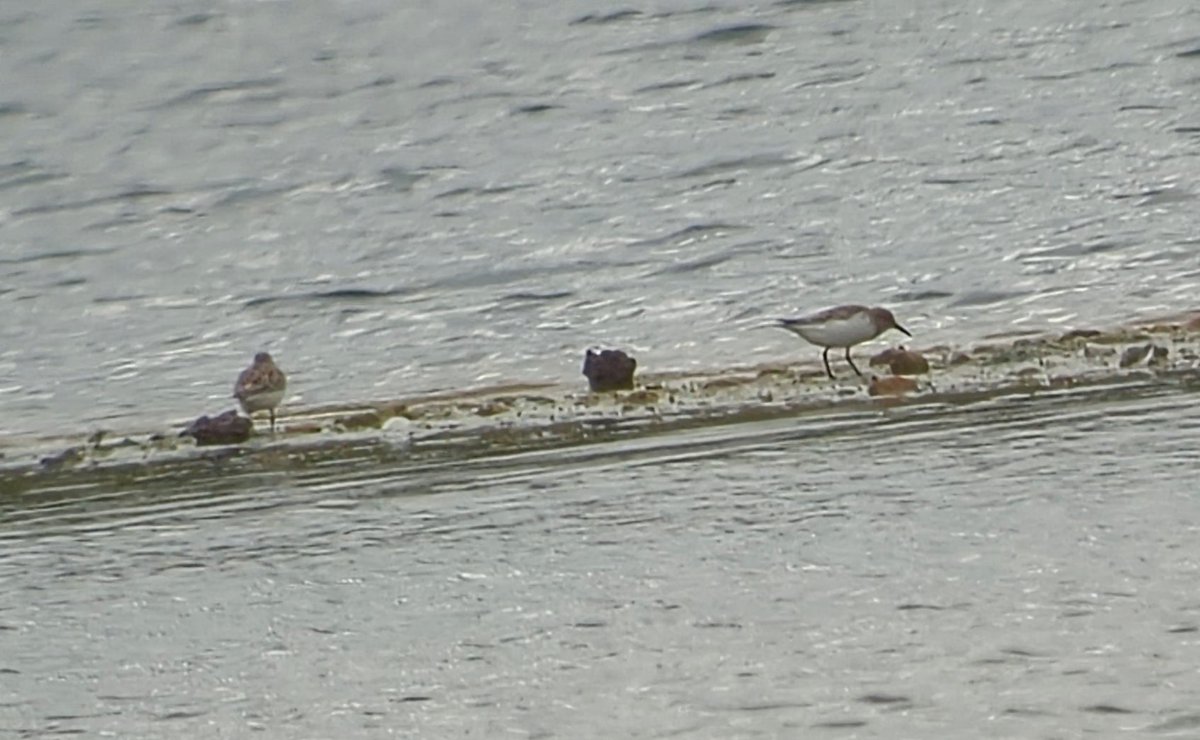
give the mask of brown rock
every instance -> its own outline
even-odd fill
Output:
[[[648,406],[656,404],[660,401],[658,392],[652,390],[644,389],[636,391],[625,396],[621,399],[626,403],[631,404],[643,404]]]
[[[1200,314],[1191,317],[1184,325],[1185,330],[1192,332],[1196,332],[1200,331]]]
[[[872,376],[868,388],[869,396],[902,396],[910,392],[914,392],[918,390],[917,382],[909,378],[899,376],[881,377]]]
[[[889,367],[893,375],[915,375],[929,372],[929,364],[925,357],[919,353],[900,347],[890,348],[872,357],[869,362],[871,366],[885,366]]]
[[[1099,330],[1089,329],[1074,329],[1063,334],[1060,338],[1061,341],[1071,341],[1077,339],[1088,339],[1096,337],[1102,334]]]
[[[598,353],[589,349],[586,354],[582,372],[588,378],[591,391],[596,392],[619,390],[631,390],[634,386],[634,372],[637,365],[636,360],[620,350],[605,349]]]
[[[215,417],[205,415],[198,418],[183,431],[179,436],[191,436],[195,438],[197,445],[212,445],[241,443],[249,439],[253,429],[251,419],[239,416],[235,410],[229,410]]]
[[[372,409],[344,414],[336,418],[336,423],[340,428],[348,430],[377,429],[381,427],[383,423],[383,419],[377,410]]]
[[[478,405],[475,409],[475,415],[482,417],[489,417],[504,413],[512,408],[508,404],[497,401],[488,401]]]

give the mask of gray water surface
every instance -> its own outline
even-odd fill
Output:
[[[257,349],[270,349],[292,377],[289,405],[338,402],[516,379],[577,381],[582,350],[591,344],[622,345],[648,368],[714,368],[805,353],[789,335],[747,330],[769,317],[849,302],[889,304],[923,344],[973,341],[991,333],[1103,324],[1194,306],[1200,272],[1194,215],[1200,118],[1200,7],[1168,0],[1107,3],[933,2],[654,3],[639,7],[503,2],[402,6],[381,0],[325,3],[232,2],[207,4],[76,1],[0,7],[0,312],[0,433],[17,434],[164,424],[227,408],[233,379]]]
[[[291,376],[289,407],[345,402],[516,380],[577,382],[583,347],[619,344],[655,371],[818,356],[786,335],[750,330],[766,317],[854,301],[889,304],[922,344],[967,344],[993,334],[1105,325],[1194,307],[1200,268],[1195,229],[1200,70],[1200,9],[1180,1],[659,3],[601,8],[575,3],[68,2],[0,4],[0,436],[154,428],[227,408],[235,374],[259,348],[271,350]],[[974,403],[843,409],[561,448],[457,459],[369,455],[272,474],[221,450],[184,477],[152,465],[88,479],[26,471],[0,500],[0,735],[11,737],[751,737],[926,738],[1193,737],[1200,733],[1200,617],[1194,372],[1181,365],[1169,377],[1141,367],[1105,386],[1014,394]]]
[[[1196,404],[1196,390],[1152,386],[1124,391],[1005,398],[961,407],[788,420],[504,458],[437,471],[394,470],[365,485],[341,486],[337,470],[305,480],[248,478],[229,471],[222,486],[146,481],[116,495],[32,493],[2,532],[0,619],[0,729],[19,737],[105,733],[126,737],[350,737],[939,737],[1190,736],[1200,729],[1196,536],[1200,522],[1194,487],[1196,421],[1179,406]]]

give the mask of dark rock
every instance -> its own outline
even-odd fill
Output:
[[[1148,366],[1163,366],[1167,364],[1169,353],[1169,348],[1151,343],[1143,345],[1134,345],[1125,349],[1118,362],[1119,367],[1126,368],[1145,362]]]
[[[1102,331],[1091,329],[1075,329],[1065,333],[1060,337],[1060,341],[1067,342],[1078,339],[1091,339],[1102,335]]]
[[[78,446],[69,448],[59,453],[41,458],[40,463],[43,468],[47,470],[52,470],[72,466],[84,459],[84,452],[83,448]]]
[[[1134,344],[1133,347],[1129,347],[1121,353],[1121,359],[1117,361],[1117,367],[1132,367],[1143,361],[1153,353],[1154,349],[1154,344]]]
[[[588,349],[582,373],[588,378],[591,391],[598,392],[621,390],[631,390],[634,386],[634,374],[637,364],[636,360],[620,350],[603,350],[598,353]]]
[[[249,438],[253,430],[253,426],[250,418],[240,417],[235,410],[229,410],[215,417],[201,416],[189,425],[179,436],[193,436],[198,445],[209,445],[232,444],[244,442]]]

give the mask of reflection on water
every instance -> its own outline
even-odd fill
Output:
[[[1200,520],[1191,487],[1194,388],[1137,385],[1129,389],[1014,397],[975,404],[778,420],[462,462],[398,464],[294,476],[220,475],[181,481],[144,481],[120,491],[40,491],[5,506],[0,608],[6,692],[1,724],[27,735],[108,731],[125,737],[261,730],[284,735],[365,736],[399,726],[415,737],[505,733],[587,736],[603,722],[615,736],[767,736],[824,731],[879,737],[961,735],[986,722],[1000,734],[1024,737],[1084,729],[1191,727],[1197,724],[1189,646],[1198,627],[1190,587],[1198,565],[1189,546]]]

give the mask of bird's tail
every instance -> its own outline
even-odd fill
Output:
[[[791,320],[783,318],[770,318],[772,319],[767,319],[765,323],[756,323],[746,328],[752,329],[785,328],[788,328]]]
[[[789,331],[796,332],[797,329],[805,325],[805,320],[794,318],[776,318],[770,326],[777,328],[781,328]]]

